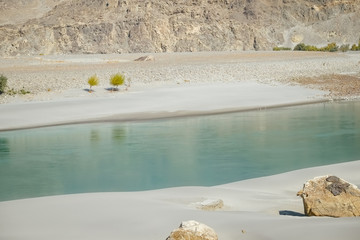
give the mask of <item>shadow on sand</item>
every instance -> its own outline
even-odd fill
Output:
[[[279,213],[279,215],[290,216],[303,217],[307,216],[305,214],[301,213],[288,210],[280,210]]]

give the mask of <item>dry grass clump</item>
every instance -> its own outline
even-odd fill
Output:
[[[290,82],[313,88],[319,89],[325,91],[329,91],[329,96],[335,98],[349,97],[360,96],[360,77],[352,75],[332,74],[327,75],[323,75],[315,77],[300,77],[291,79]]]

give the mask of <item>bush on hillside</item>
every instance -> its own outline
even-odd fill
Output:
[[[340,51],[345,52],[349,51],[349,48],[350,50],[349,44],[344,44],[340,46],[339,49]]]
[[[334,52],[338,51],[338,47],[339,48],[336,43],[330,43],[325,47],[320,48],[320,51],[330,52]]]
[[[351,48],[351,51],[357,51],[357,45],[355,44],[353,44]]]
[[[296,51],[305,51],[306,45],[304,43],[300,43],[296,45],[293,50]]]
[[[351,50],[354,51],[360,51],[360,39],[358,45],[354,44],[352,45]]]
[[[336,44],[337,43],[331,43],[324,47],[319,48],[315,46],[311,45],[305,45],[304,43],[300,43],[295,46],[294,51],[321,51],[330,52],[334,52],[338,51],[338,47],[339,48]]]
[[[273,51],[287,51],[291,50],[291,48],[283,47],[275,47],[274,46]]]

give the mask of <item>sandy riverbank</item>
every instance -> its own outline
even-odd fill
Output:
[[[143,62],[134,61],[141,54],[49,56],[1,58],[0,72],[8,77],[8,88],[25,89],[31,94],[11,96],[7,94],[0,95],[0,112],[0,130],[15,129],[76,122],[111,120],[127,120],[203,114],[265,108],[270,107],[322,101],[333,99],[352,98],[360,96],[360,82],[358,76],[360,72],[360,54],[350,53],[267,52],[215,52],[211,53],[188,53],[154,54],[155,61]],[[127,91],[123,88],[118,92],[109,92],[109,77],[116,72],[123,72],[132,81]],[[100,79],[100,85],[94,88],[95,92],[91,93],[87,92],[87,78],[96,73]],[[345,78],[339,82],[339,76]]]
[[[351,97],[360,95],[358,79],[360,75],[360,55],[353,52],[345,53],[299,52],[287,51],[289,52],[214,52],[192,53],[170,53],[152,54],[155,61],[139,62],[133,60],[147,54],[97,55],[32,56],[0,58],[0,73],[5,75],[8,79],[8,88],[18,90],[24,89],[31,93],[24,95],[19,94],[12,96],[5,94],[0,95],[0,103],[10,103],[34,101],[46,101],[67,98],[94,98],[94,96],[114,96],[105,89],[110,88],[109,79],[111,75],[118,72],[124,73],[131,82],[130,92],[140,90],[167,87],[182,87],[187,86],[229,84],[249,82],[254,82],[271,85],[286,84],[297,84],[322,90],[330,94],[329,98],[338,97]],[[100,85],[94,88],[96,93],[90,95],[84,89],[88,89],[87,79],[95,73],[100,79]],[[338,79],[346,83],[339,86]],[[349,86],[349,89],[342,89],[343,86]]]
[[[10,87],[28,89],[32,94],[21,96],[1,96],[0,113],[0,130],[15,129],[76,122],[142,119],[256,109],[328,100],[333,98],[329,89],[319,87],[312,79],[320,79],[325,74],[345,75],[355,77],[350,84],[357,84],[357,77],[360,71],[360,54],[302,53],[255,53],[225,53],[171,54],[155,55],[155,62],[132,62],[140,55],[108,56],[47,56],[1,59],[0,72],[8,76]],[[318,175],[333,174],[360,186],[359,161],[348,163],[301,170],[268,177],[249,180],[213,187],[185,187],[133,193],[100,193],[60,196],[0,202],[0,239],[163,239],[184,220],[194,219],[213,227],[221,239],[349,239],[358,239],[360,218],[328,218],[302,217],[302,200],[295,195],[305,181]],[[108,92],[108,78],[111,74],[122,71],[133,80],[129,91]],[[222,199],[225,205],[224,209],[216,211],[197,210],[194,204],[207,199]],[[95,72],[102,80],[92,95],[85,91],[87,78]],[[339,97],[351,97],[358,96],[355,91],[351,96],[344,93]],[[297,84],[299,78],[307,78],[306,83]]]
[[[220,239],[268,239],[285,240],[290,239],[299,240],[304,239],[335,240],[339,239],[356,240],[360,233],[360,218],[303,217],[302,199],[296,196],[297,191],[301,189],[305,181],[319,175],[334,174],[360,186],[360,176],[357,171],[360,167],[360,161],[346,163],[300,170],[273,176],[248,180],[214,187],[183,187],[142,192],[100,193],[70,195],[38,198],[4,202],[0,202],[0,239],[24,239],[29,240],[66,239],[70,240],[74,239],[165,239],[172,230],[185,220],[196,220],[204,223],[215,229]],[[216,211],[205,211],[196,208],[197,204],[208,199],[221,199],[224,203],[224,208]]]

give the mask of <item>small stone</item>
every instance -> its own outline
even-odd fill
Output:
[[[205,210],[215,210],[220,209],[224,207],[224,204],[222,200],[220,199],[207,199],[203,201],[195,203],[195,204],[198,209]]]
[[[134,60],[135,61],[154,61],[155,60],[154,56],[150,55],[146,56],[143,56]]]
[[[169,234],[171,235],[167,237],[166,240],[218,240],[218,237],[216,233],[213,229],[206,225],[193,220],[189,220],[191,221],[185,221],[181,223],[180,227],[174,230]]]

